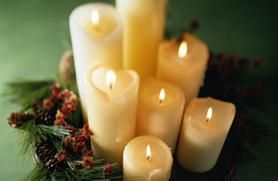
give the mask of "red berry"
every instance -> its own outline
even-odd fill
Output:
[[[112,165],[111,164],[107,164],[104,166],[104,170],[105,174],[109,174],[108,175],[112,173]]]
[[[73,140],[72,136],[68,135],[70,136],[66,136],[64,139],[64,143],[67,145],[71,144],[73,141]]]
[[[94,166],[94,161],[92,156],[84,156],[82,162],[82,167],[85,168],[93,168]]]
[[[67,155],[66,151],[62,151],[58,153],[54,156],[60,161],[62,161],[67,159]]]
[[[64,118],[64,114],[60,111],[58,110],[56,114],[56,119],[63,120]]]
[[[66,89],[62,91],[60,95],[62,97],[60,98],[68,99],[71,95],[71,91],[70,91],[67,89]]]
[[[44,107],[48,109],[51,109],[49,108],[53,107],[53,104],[52,100],[48,99],[44,99],[43,102]]]
[[[80,151],[84,149],[86,146],[86,138],[84,136],[80,135],[79,135],[75,137],[74,144],[73,146],[76,151]]]
[[[89,138],[92,134],[93,136],[93,133],[90,129],[88,124],[85,124],[81,130],[81,135],[85,137],[85,138]]]
[[[57,126],[64,126],[65,125],[65,121],[64,118],[65,118],[63,113],[62,113],[58,110],[56,114],[56,120],[54,121],[54,125]]]
[[[66,117],[68,117],[70,113],[70,110],[66,107],[63,106],[61,109],[61,113]]]
[[[54,97],[58,97],[61,91],[61,88],[59,84],[55,83],[56,84],[53,84],[51,88],[52,92],[52,94]]]

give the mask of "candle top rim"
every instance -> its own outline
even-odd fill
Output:
[[[181,42],[179,42],[175,39],[165,40],[159,45],[159,55],[161,58],[162,56],[164,61],[175,62],[177,62],[181,64],[189,64],[192,66],[198,66],[198,64],[196,64],[196,60],[201,61],[207,61],[209,56],[209,52],[208,47],[205,42],[204,42],[200,39],[197,37],[189,33],[188,32],[183,40],[183,42],[187,42],[187,53],[185,57],[180,57],[178,53],[179,53],[179,49],[181,44]],[[202,57],[204,58],[199,58]]]
[[[191,126],[189,127],[196,126],[200,128],[195,130],[201,134],[205,134],[207,133],[211,135],[217,135],[222,134],[228,131],[229,131],[230,128],[235,117],[236,112],[236,108],[234,104],[233,103],[219,100],[209,97],[205,98],[195,98],[191,101],[186,110],[184,116],[184,120],[186,125],[191,124]],[[210,107],[212,108],[213,112],[213,114],[211,120],[207,122],[206,120],[207,112]],[[202,115],[200,112],[200,107],[202,108],[204,113],[203,120],[199,117],[200,118],[196,118],[196,115]],[[206,131],[208,132],[201,131],[204,129],[208,130]],[[208,106],[203,107],[204,104]],[[220,109],[222,114],[219,113]],[[222,117],[225,116],[225,119]],[[211,127],[212,125],[213,129]],[[226,115],[221,115],[224,114]]]
[[[73,10],[70,15],[70,29],[75,29],[81,27],[79,24],[80,20],[85,19],[91,20],[91,14],[93,10],[98,10],[99,14],[100,13],[103,11],[108,12],[113,18],[115,22],[115,26],[112,31],[102,38],[98,38],[90,35],[87,31],[82,31],[85,36],[90,36],[90,38],[94,39],[94,41],[100,42],[104,41],[104,42],[112,37],[119,32],[123,31],[122,30],[122,20],[120,16],[117,12],[114,6],[110,4],[104,3],[86,3],[79,6],[74,9]]]
[[[85,77],[85,84],[89,85],[88,87],[93,91],[97,93],[103,95],[98,97],[100,97],[110,101],[112,101],[115,99],[120,99],[126,96],[131,91],[133,91],[133,87],[139,82],[139,77],[137,73],[135,71],[131,70],[125,70],[121,69],[119,70],[115,70],[114,71],[116,74],[117,78],[117,82],[116,84],[120,82],[121,81],[121,77],[125,77],[130,79],[127,87],[124,87],[120,94],[115,97],[112,100],[109,96],[109,92],[107,92],[101,89],[97,86],[95,84],[93,79],[92,81],[92,77],[95,71],[102,68],[109,70],[114,70],[104,63],[98,63],[98,64],[91,66],[92,67],[88,69],[87,74]],[[107,74],[104,74],[103,81],[106,77],[104,76]]]
[[[139,94],[139,102],[143,102],[143,105],[150,109],[156,110],[167,111],[174,111],[178,109],[176,108],[182,107],[182,109],[186,101],[184,95],[182,91],[179,87],[169,83],[159,80],[157,80],[153,78],[148,78],[150,79],[145,79],[141,84]],[[159,97],[162,89],[166,90],[165,91],[165,98],[163,102],[159,102]]]
[[[154,136],[148,135],[142,135],[144,136],[139,136],[130,141],[125,147],[124,152],[124,158],[125,162],[128,162],[125,164],[132,165],[137,164],[136,169],[142,169],[147,171],[151,168],[165,170],[169,168],[171,169],[173,159],[172,156],[170,149],[165,142],[164,142],[159,138]],[[149,143],[150,147],[151,145],[152,157],[150,160],[147,160],[146,155],[146,147]],[[142,153],[143,157],[139,157],[137,154]],[[156,144],[153,147],[152,144]],[[160,164],[163,163],[165,164]]]

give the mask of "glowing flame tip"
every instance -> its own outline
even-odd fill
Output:
[[[209,121],[211,120],[213,112],[212,107],[209,107],[207,113],[206,120]]]
[[[116,75],[114,71],[110,70],[108,72],[107,70],[106,77],[106,84],[111,90],[116,82]]]
[[[147,160],[150,160],[152,156],[151,149],[150,145],[148,144],[146,148],[146,156]]]
[[[180,45],[178,52],[179,57],[182,58],[186,57],[188,50],[188,45],[186,41],[183,41]]]
[[[159,102],[161,103],[165,100],[166,96],[165,88],[164,90],[163,87],[160,91],[159,96]]]

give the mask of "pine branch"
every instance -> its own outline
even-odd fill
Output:
[[[26,123],[21,127],[23,131],[23,145],[22,149],[23,153],[26,153],[30,148],[33,153],[39,143],[43,140],[50,140],[57,150],[62,150],[62,141],[64,136],[69,135],[68,131],[64,128],[62,127],[50,126],[39,124],[41,125],[36,125],[34,120]]]
[[[34,81],[30,81],[26,80],[27,81],[22,81],[12,82],[8,83],[5,91],[3,95],[6,97],[8,101],[14,104],[19,105],[22,109],[22,111],[28,110],[34,103],[41,100],[46,97],[50,94],[50,90],[49,88],[53,81],[51,80]]]
[[[47,181],[49,180],[48,176],[48,172],[47,171],[41,163],[37,163],[35,167],[30,173],[24,180],[29,181]]]
[[[122,179],[121,174],[116,164],[112,164],[112,173],[108,174],[105,173],[105,168],[104,170],[105,165],[104,161],[101,159],[99,160],[95,160],[95,165],[93,168],[79,169],[74,169],[68,168],[63,171],[59,172],[55,172],[51,174],[51,178],[54,180],[58,180],[73,181],[77,181],[81,180],[86,181],[96,180],[101,181],[117,181]]]

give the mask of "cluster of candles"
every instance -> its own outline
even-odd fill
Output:
[[[91,138],[93,152],[96,157],[104,158],[107,162],[117,162],[123,170],[125,180],[169,180],[174,154],[179,162],[186,169],[196,172],[204,172],[210,170],[216,163],[230,128],[235,115],[235,106],[231,103],[225,102],[211,98],[197,98],[199,90],[204,79],[209,54],[207,45],[196,37],[187,32],[181,43],[174,40],[163,40],[165,25],[165,17],[168,0],[116,0],[116,9],[112,5],[101,3],[90,3],[77,7],[70,16],[70,28],[78,87],[84,116],[94,134]]]

